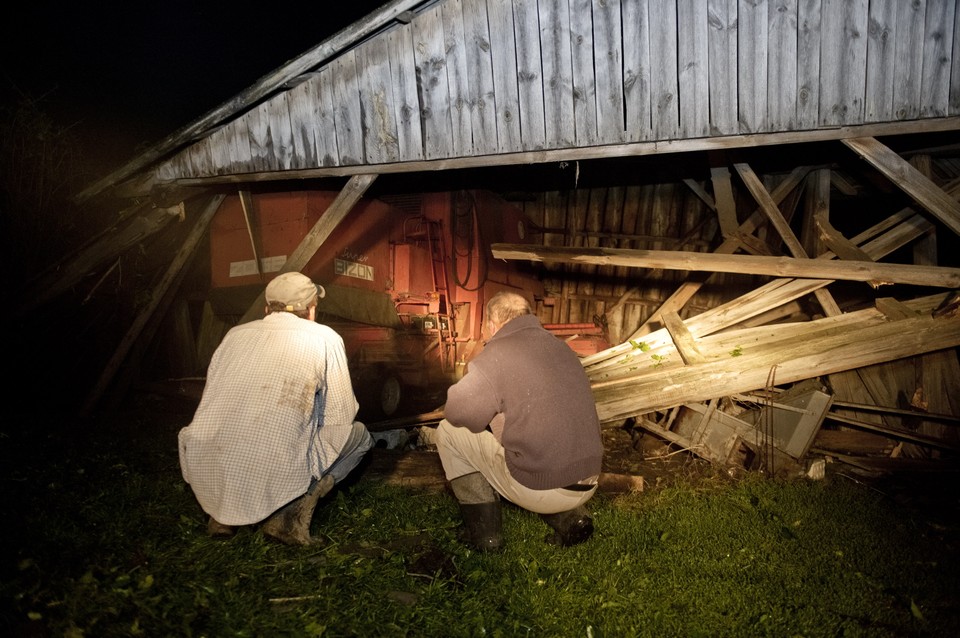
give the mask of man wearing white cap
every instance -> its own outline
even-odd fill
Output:
[[[315,322],[317,301],[325,291],[301,273],[291,272],[277,276],[265,287],[266,317],[236,326],[228,332],[210,361],[204,392],[191,424],[181,430],[178,437],[181,473],[209,518],[208,533],[212,536],[232,536],[235,527],[260,523],[264,535],[288,544],[305,545],[314,542],[309,527],[317,502],[353,470],[374,442],[365,426],[355,419],[359,407],[352,388],[343,341],[333,329]]]

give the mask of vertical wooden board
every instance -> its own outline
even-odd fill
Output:
[[[868,6],[867,0],[822,0],[821,80],[820,95],[820,124],[826,126],[861,124],[863,120],[866,61]]]
[[[893,116],[899,120],[913,120],[919,115],[919,104],[922,78],[925,2],[907,2],[897,1],[897,8],[893,92]]]
[[[473,137],[474,154],[485,155],[495,153],[498,147],[497,116],[497,107],[493,76],[493,64],[491,54],[491,41],[487,18],[486,0],[463,0],[464,42],[467,63],[469,95],[468,99]]]
[[[271,169],[271,158],[272,154],[269,125],[269,117],[264,103],[251,109],[244,118],[247,124],[250,141],[251,161],[251,167],[256,171],[266,171]]]
[[[708,53],[709,49],[708,6],[701,0],[678,0],[678,67],[680,122],[680,132],[683,137],[690,138],[706,137],[710,132],[709,118],[710,108],[708,75],[709,71]]]
[[[740,133],[749,134],[769,130],[766,118],[767,112],[768,30],[768,0],[740,0],[738,6],[738,76],[737,80],[738,92],[739,128]]]
[[[651,0],[649,7],[649,15],[651,28],[650,39],[652,124],[654,140],[675,139],[679,133],[679,95],[677,63],[677,33],[676,0]]]
[[[365,163],[362,126],[360,115],[360,107],[356,57],[354,51],[350,50],[344,53],[334,61],[332,66],[333,74],[332,82],[335,125],[339,155],[339,165],[359,165]]]
[[[397,137],[398,153],[401,161],[418,160],[423,159],[423,147],[420,116],[421,110],[417,92],[416,69],[414,57],[412,28],[407,24],[393,29],[385,34],[388,49],[391,81],[393,89],[393,101],[397,126]]]
[[[491,55],[495,96],[498,152],[518,152],[522,150],[522,141],[520,127],[520,109],[517,78],[517,66],[512,7],[512,0],[487,0],[487,10],[490,32]]]
[[[393,88],[390,73],[389,51],[386,38],[378,37],[366,41],[355,50],[358,67],[361,71],[358,75],[358,84],[361,115],[362,136],[366,161],[373,164],[398,161],[399,157],[398,135],[393,98]]]
[[[737,80],[737,0],[709,0],[707,22],[708,28],[707,39],[709,66],[708,76],[709,86],[709,102],[711,135],[730,135],[738,133]]]
[[[444,39],[452,132],[451,139],[452,151],[455,156],[473,155],[473,138],[471,128],[470,93],[468,77],[462,4],[461,0],[447,0],[441,6],[441,15],[444,33]]]
[[[591,0],[570,0],[570,35],[573,85],[573,100],[576,143],[579,146],[595,145],[598,140],[598,116],[596,110],[596,88],[594,58],[592,11]]]
[[[290,114],[285,91],[265,103],[268,119],[269,137],[272,143],[271,164],[274,169],[285,170],[292,168],[294,151],[293,136],[290,119]]]
[[[625,118],[626,125],[625,140],[630,142],[650,139],[652,135],[650,81],[651,71],[648,5],[646,0],[621,0],[623,44],[623,67]]]
[[[229,152],[233,166],[247,165],[250,161],[251,155],[248,125],[250,114],[248,113],[231,122],[227,128],[227,134],[229,147]]]
[[[602,144],[619,143],[623,141],[625,128],[622,59],[622,31],[620,7],[620,0],[593,0],[593,23],[594,57],[596,80],[595,94],[597,103],[598,137]]]
[[[866,122],[889,121],[893,119],[893,99],[894,71],[896,67],[895,44],[897,37],[897,6],[902,3],[897,0],[872,0],[869,10],[869,19],[867,57],[867,71],[865,92],[865,111],[864,118]]]
[[[547,148],[566,148],[574,146],[575,132],[573,109],[573,85],[570,34],[570,16],[567,2],[543,2],[539,4],[540,42],[541,46],[544,99],[545,134],[544,143]]]
[[[953,29],[957,6],[957,0],[927,0],[923,54],[923,65],[920,100],[921,102],[920,117],[946,117],[949,106],[949,90],[951,54],[953,49],[953,42],[958,36]]]
[[[953,116],[960,115],[960,36],[956,35],[960,33],[960,11],[956,11],[954,19],[953,33],[954,33],[952,53],[951,59],[953,60],[950,77],[949,111],[949,115]]]
[[[819,123],[819,84],[821,53],[821,0],[799,0],[798,12],[797,97],[797,128],[803,130],[814,129]]]
[[[535,3],[521,2],[513,2],[515,42],[516,46],[518,91],[521,139],[524,150],[542,150],[545,142],[544,98],[539,19]]]
[[[321,69],[318,80],[309,82],[315,91],[315,102],[316,106],[314,135],[317,147],[317,154],[321,166],[340,166],[340,154],[337,133],[334,80],[335,71],[332,65]]]
[[[789,131],[795,129],[796,117],[797,87],[797,41],[798,9],[797,0],[773,0],[769,5],[768,47],[767,118],[768,131]]]
[[[316,110],[315,97],[315,91],[311,85],[313,77],[298,84],[287,92],[293,143],[293,168],[301,169],[319,166],[314,133],[315,124],[314,115]]]
[[[446,158],[452,156],[452,129],[450,107],[450,93],[447,81],[447,76],[443,29],[440,4],[417,16],[412,23],[414,42],[414,55],[417,71],[423,129],[424,155],[426,159]]]
[[[214,173],[220,175],[227,174],[231,163],[230,150],[229,124],[218,128],[209,136],[213,166]]]

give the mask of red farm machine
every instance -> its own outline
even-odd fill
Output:
[[[318,320],[334,328],[344,339],[363,419],[372,421],[436,409],[444,400],[446,387],[457,380],[481,343],[483,303],[499,290],[510,290],[526,295],[533,305],[543,297],[543,285],[530,264],[492,259],[489,246],[497,242],[522,243],[530,240],[529,222],[520,209],[487,191],[458,191],[396,196],[388,200],[362,199],[322,244],[303,272],[325,287],[326,295],[318,304]],[[335,192],[303,191],[230,196],[225,200],[211,226],[211,304],[219,315],[242,315],[337,196]]]

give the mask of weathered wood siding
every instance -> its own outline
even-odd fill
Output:
[[[960,22],[956,0],[542,0],[536,3],[513,0],[447,0],[422,6],[409,24],[396,24],[324,64],[293,87],[276,94],[157,166],[154,177],[163,180],[270,171],[372,165],[617,144],[786,131],[799,131],[960,115]]]

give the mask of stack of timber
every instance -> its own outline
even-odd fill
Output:
[[[938,188],[897,157],[898,183],[925,211],[904,208],[848,239],[832,227],[827,216],[832,171],[798,169],[782,190],[769,193],[747,165],[733,165],[759,207],[741,223],[733,210],[712,207],[719,217],[723,240],[709,253],[680,250],[638,250],[590,246],[495,244],[493,257],[604,268],[686,271],[691,275],[642,324],[614,347],[581,358],[594,392],[601,421],[608,427],[640,428],[718,464],[769,469],[773,459],[803,468],[825,455],[870,471],[895,470],[922,462],[954,469],[960,444],[960,293],[960,269],[936,266],[936,255],[926,260],[922,252],[937,229],[926,216],[931,214],[953,233],[960,227],[960,180],[954,179]],[[763,284],[732,300],[693,314],[686,304],[714,272],[756,275]],[[807,175],[807,224],[817,235],[812,259],[777,206],[785,193]],[[861,282],[875,290],[892,285],[898,296],[871,295],[842,309],[828,287],[838,281]],[[755,233],[766,225],[774,231],[792,256],[772,254]],[[914,250],[912,264],[880,262],[905,248]],[[820,312],[800,311],[811,304]]]

